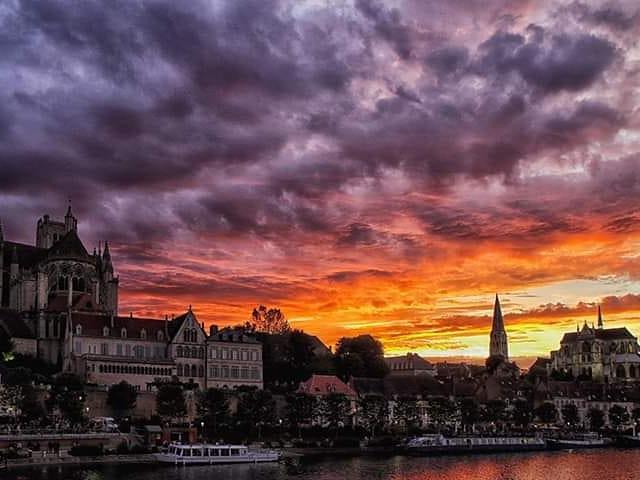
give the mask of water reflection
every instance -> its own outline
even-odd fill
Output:
[[[640,451],[602,450],[581,452],[555,452],[464,457],[412,458],[401,457],[379,458],[326,459],[306,462],[303,475],[289,476],[285,467],[279,464],[175,467],[171,466],[99,466],[92,468],[53,467],[18,471],[3,472],[2,477],[11,480],[198,480],[206,479],[225,480],[272,480],[297,479],[332,480],[337,479],[362,480],[597,480],[605,477],[617,480],[639,479]]]

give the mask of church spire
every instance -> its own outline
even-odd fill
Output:
[[[601,307],[602,306],[598,305],[598,318],[597,323],[598,329],[602,329],[604,328],[603,323],[602,315],[601,311]]]
[[[67,212],[65,216],[65,232],[68,233],[68,232],[73,230],[77,230],[77,220],[75,216],[73,215],[71,207],[71,200],[69,199],[68,207]]]
[[[504,322],[498,295],[496,294],[493,313],[492,327],[490,337],[490,356],[498,356],[502,357],[506,360],[508,360],[508,340],[504,325]]]

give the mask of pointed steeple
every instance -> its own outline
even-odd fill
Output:
[[[495,299],[493,312],[492,331],[504,331],[504,323],[499,298],[497,293]]]
[[[72,230],[77,230],[77,220],[74,216],[72,212],[71,205],[71,201],[69,198],[69,202],[67,212],[65,216],[65,230],[67,233]]]
[[[109,262],[111,258],[107,241],[105,241],[105,244],[103,254],[103,259],[106,261],[104,262]]]
[[[597,323],[598,329],[602,329],[604,328],[603,323],[602,315],[601,311],[601,307],[602,306],[598,305],[598,318]]]
[[[504,326],[504,322],[499,299],[498,295],[496,294],[493,313],[492,327],[490,337],[490,356],[499,356],[508,361],[508,338]]]

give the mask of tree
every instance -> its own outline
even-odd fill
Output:
[[[40,421],[44,418],[46,413],[35,389],[31,384],[22,386],[21,391],[21,396],[19,404],[21,421],[29,423]]]
[[[3,328],[0,332],[0,361],[6,362],[12,359],[12,354],[14,347],[14,343]]]
[[[239,424],[243,426],[249,431],[254,427],[257,427],[257,436],[259,440],[261,436],[261,427],[264,425],[271,425],[275,420],[275,401],[271,393],[267,390],[259,390],[254,387],[243,387],[238,389],[239,395],[236,418]]]
[[[321,398],[317,405],[317,416],[321,418],[328,427],[336,430],[337,434],[337,427],[348,424],[348,418],[351,412],[350,402],[346,395],[339,393],[331,393]]]
[[[436,397],[429,400],[427,404],[427,413],[431,422],[437,425],[438,431],[441,426],[449,423],[452,421],[457,409],[455,404],[446,397]]]
[[[251,330],[258,332],[273,334],[284,334],[290,332],[290,327],[283,312],[277,308],[268,308],[261,304],[260,306],[254,309],[252,313],[250,322],[248,322],[247,326]]]
[[[486,403],[483,413],[484,420],[488,422],[497,423],[505,421],[507,417],[506,412],[506,403],[502,400],[491,400]]]
[[[505,361],[504,357],[500,355],[494,355],[488,357],[485,362],[485,366],[489,374],[493,374]]]
[[[600,409],[596,408],[590,408],[587,414],[587,417],[589,421],[590,427],[592,431],[599,431],[604,425],[604,413]]]
[[[561,412],[562,418],[564,422],[567,426],[576,426],[579,422],[579,414],[576,405],[572,404],[566,404],[561,408]]]
[[[57,407],[63,417],[73,425],[80,424],[84,419],[84,403],[86,399],[83,380],[76,375],[69,373],[64,373],[56,377],[52,385],[49,396],[48,403],[50,407]]]
[[[381,342],[370,335],[366,334],[350,338],[345,336],[339,340],[336,347],[336,358],[338,374],[345,381],[352,376],[361,377],[381,378],[385,376],[389,370],[384,360],[384,351]]]
[[[402,396],[395,399],[393,409],[393,420],[398,422],[406,432],[418,422],[419,418],[417,399],[411,396]]]
[[[376,429],[384,427],[388,416],[388,412],[386,399],[381,395],[369,394],[371,395],[366,395],[359,399],[358,406],[358,419],[361,425],[370,433],[371,437],[375,436]]]
[[[546,423],[552,423],[556,421],[557,415],[557,410],[554,404],[550,402],[545,402],[538,406],[535,410],[535,415],[541,422]]]
[[[186,416],[186,403],[181,385],[177,383],[167,383],[159,386],[156,398],[156,409],[158,414],[166,420],[170,420]]]
[[[286,412],[288,421],[290,426],[298,429],[298,436],[301,437],[300,424],[311,423],[313,416],[314,408],[316,401],[315,397],[305,392],[297,392],[288,395],[286,398],[287,406]]]
[[[136,388],[123,380],[119,383],[110,386],[108,391],[107,400],[107,404],[116,412],[116,416],[122,417],[126,412],[135,408],[137,397],[137,393]]]
[[[532,420],[532,410],[528,402],[522,399],[517,399],[514,404],[512,413],[514,423],[522,428],[526,428]]]
[[[470,398],[463,398],[458,404],[461,416],[461,421],[462,425],[466,427],[471,426],[478,422],[480,415],[478,404],[474,399]]]
[[[208,439],[217,436],[220,427],[227,425],[230,420],[229,404],[225,390],[214,388],[210,388],[198,394],[197,409],[198,415],[204,423],[203,433]]]
[[[626,423],[630,420],[630,416],[626,408],[620,405],[615,404],[611,407],[608,412],[609,423],[617,430],[622,425]]]

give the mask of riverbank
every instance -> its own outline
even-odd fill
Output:
[[[106,464],[147,464],[157,462],[152,454],[136,454],[134,455],[111,455],[84,457],[65,455],[59,456],[51,455],[46,457],[36,456],[24,459],[12,459],[1,465],[1,468],[5,468],[9,469],[30,467],[43,466],[76,466]]]

